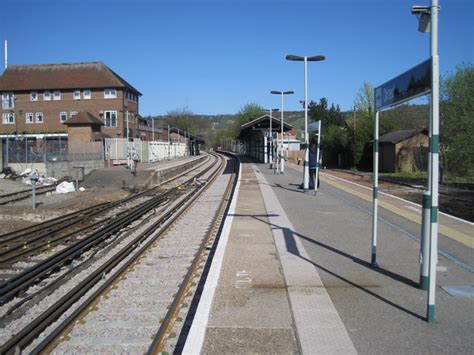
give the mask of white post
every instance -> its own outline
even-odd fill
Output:
[[[283,149],[283,135],[284,127],[283,129],[284,123],[284,94],[282,91],[281,96],[281,108],[282,106],[281,115],[281,140],[280,159],[280,174],[283,174],[284,172],[284,168]]]
[[[431,183],[431,190],[430,249],[429,284],[428,290],[427,323],[432,323],[435,318],[435,303],[436,281],[436,269],[438,249],[437,247],[438,239],[438,195],[439,163],[439,68],[438,45],[438,0],[431,0],[430,14],[431,18],[431,34],[430,39],[431,47],[432,69],[431,96],[431,140],[430,144],[431,160],[431,171],[429,176]]]
[[[154,119],[152,119],[152,141],[155,141],[155,134],[154,123]]]
[[[309,147],[308,126],[308,122],[307,99],[307,58],[305,55],[304,60],[304,114],[305,126],[304,130],[305,138],[305,153],[304,164],[303,185],[303,190],[305,193],[309,191]]]
[[[375,114],[374,127],[373,153],[373,212],[372,235],[371,263],[373,266],[377,266],[376,259],[377,235],[378,206],[378,163],[379,161],[378,156],[379,122],[379,111],[377,110]]]
[[[270,168],[272,168],[273,162],[273,146],[272,148],[273,143],[273,139],[272,122],[272,110],[270,107],[270,152],[269,156],[270,164]]]
[[[267,147],[267,136],[264,135],[264,161],[265,165],[268,161],[267,160],[268,157],[267,154],[268,154]]]
[[[319,170],[320,164],[319,165],[320,157],[320,150],[321,130],[321,120],[319,120],[318,129],[317,149],[316,158],[316,171],[314,185],[314,189],[315,193],[317,193],[318,187],[319,174]]]
[[[126,146],[127,162],[127,166],[130,167],[130,158],[129,141],[129,119],[128,115],[129,113],[127,109],[126,114],[126,140],[127,138]]]

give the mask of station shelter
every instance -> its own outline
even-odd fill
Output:
[[[240,129],[240,133],[238,137],[239,147],[239,152],[253,157],[262,162],[267,163],[271,162],[271,157],[276,154],[277,146],[277,138],[281,145],[281,120],[267,114],[265,115],[241,125]],[[288,132],[292,130],[293,126],[285,122],[283,124],[283,131]],[[283,139],[283,145],[288,143]],[[272,126],[270,133],[270,121]]]

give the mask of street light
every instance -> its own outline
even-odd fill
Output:
[[[276,94],[281,95],[281,147],[279,155],[280,161],[279,167],[280,173],[281,174],[285,173],[284,172],[284,168],[283,149],[283,135],[284,115],[284,95],[294,94],[294,91],[271,91],[271,94]]]
[[[272,120],[272,111],[277,111],[280,109],[276,108],[272,108],[268,109],[264,109],[264,111],[269,112],[270,116],[270,124],[269,128],[270,132],[270,152],[269,156],[270,164],[270,169],[272,169],[273,165],[273,139]]]
[[[304,164],[303,185],[303,189],[306,194],[309,190],[309,147],[308,130],[307,91],[307,61],[321,61],[325,60],[325,56],[321,55],[311,56],[310,57],[306,56],[287,55],[285,59],[292,61],[304,61],[304,107],[305,129],[305,157]],[[316,165],[315,187],[314,189],[317,193],[317,186],[319,171],[319,158],[321,129],[321,125],[319,123]]]

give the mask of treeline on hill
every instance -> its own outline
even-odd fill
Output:
[[[165,115],[147,116],[143,118],[150,119],[155,119],[155,127],[165,127],[169,126],[187,130],[192,134],[200,137],[205,141],[206,148],[215,146],[216,137],[218,133],[224,131],[235,122],[235,115],[231,114],[213,115],[207,115],[195,114],[186,107],[185,108],[174,110],[169,112]]]

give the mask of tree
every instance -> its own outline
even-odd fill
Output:
[[[358,111],[364,112],[368,114],[372,114],[374,106],[374,89],[373,85],[368,82],[364,82],[362,86],[358,91],[355,98],[354,103],[355,110]]]
[[[238,120],[239,126],[255,119],[264,115],[265,113],[262,107],[259,105],[255,103],[248,103],[241,108],[237,115],[238,115]]]
[[[325,156],[324,161],[330,164],[337,164],[336,166],[340,167],[339,165],[340,161],[344,166],[348,159],[348,140],[349,138],[347,130],[343,127],[338,126],[334,125],[329,125],[323,132],[322,136],[321,147],[324,151]]]
[[[445,159],[445,167],[450,175],[463,176],[470,181],[474,181],[474,156],[472,148],[474,141],[474,68],[472,64],[464,64],[457,67],[454,74],[450,74],[442,80],[441,91],[441,149]]]
[[[349,135],[349,142],[353,166],[364,167],[366,168],[371,166],[371,161],[372,157],[366,154],[368,145],[370,145],[373,138],[373,122],[374,90],[372,85],[368,82],[364,82],[362,86],[358,91],[354,100],[354,109],[353,116],[351,120],[353,122],[348,121],[347,124]]]
[[[168,112],[166,122],[172,127],[176,127],[185,130],[189,130],[192,132],[197,125],[194,118],[192,113],[186,105],[185,107],[178,109],[173,110]]]
[[[323,97],[318,103],[311,101],[308,106],[309,112],[309,116],[311,121],[317,121],[321,120],[321,125],[326,127],[331,125],[344,126],[344,115],[341,113],[339,105],[332,103],[330,108],[328,108],[328,102],[327,98]]]

